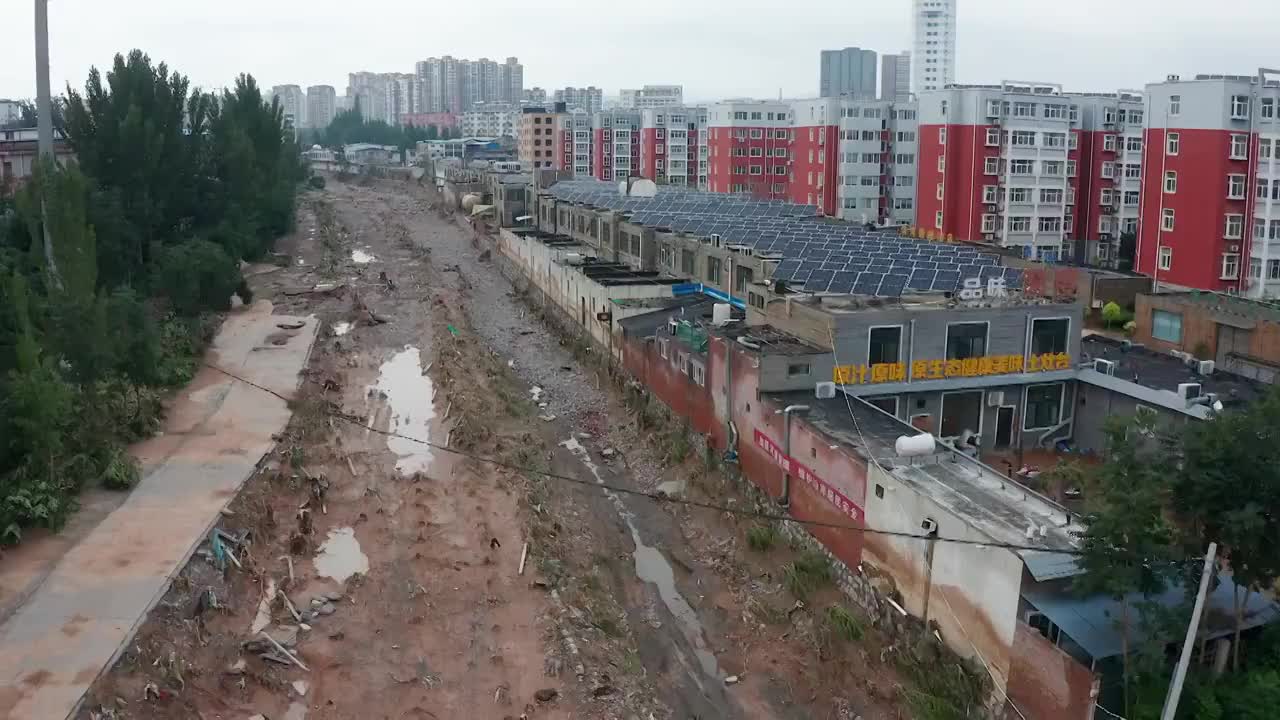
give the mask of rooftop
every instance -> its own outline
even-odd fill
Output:
[[[1210,402],[1190,403],[1178,395],[1178,385],[1188,383],[1199,383],[1202,395],[1215,394],[1225,408],[1238,407],[1259,399],[1267,390],[1268,386],[1253,380],[1216,369],[1212,374],[1202,375],[1180,358],[1164,352],[1090,333],[1082,339],[1081,350],[1084,364],[1102,358],[1115,363],[1111,380],[1103,380],[1100,373],[1088,368],[1081,370],[1080,379],[1095,384],[1120,382],[1132,384],[1152,392],[1142,396],[1129,392],[1131,396],[1200,417],[1208,417]],[[1124,388],[1114,387],[1117,391],[1125,392]]]
[[[898,436],[919,434],[917,429],[858,398],[839,394],[833,399],[818,399],[811,390],[764,394],[778,405],[804,404],[810,407],[805,419],[816,428],[861,456],[872,460],[894,477],[966,521],[973,528],[997,542],[1045,548],[1017,551],[1030,569],[1053,566],[1054,577],[1077,573],[1071,558],[1053,551],[1074,550],[1077,546],[1074,534],[1083,529],[1071,511],[1031,489],[1012,481],[1000,472],[966,456],[943,446],[932,456],[902,458],[897,456],[895,445]],[[1037,529],[1032,538],[1027,536],[1030,526]]]
[[[1209,308],[1223,315],[1250,321],[1280,322],[1280,303],[1206,291],[1193,290],[1181,292],[1164,292],[1148,294],[1150,298],[1161,300],[1171,300],[1189,303]]]

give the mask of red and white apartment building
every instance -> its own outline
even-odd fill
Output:
[[[1115,257],[1121,232],[1136,230],[1142,169],[1142,94],[1134,91],[1100,94],[1064,93],[1058,84],[1004,81],[1001,85],[957,86],[923,94],[920,99],[919,162],[916,225],[956,239],[987,242],[1020,249],[1025,258],[1047,260],[1109,261]]]
[[[1261,70],[1257,76],[1200,76],[1188,81],[1172,76],[1165,82],[1148,85],[1145,166],[1137,252],[1137,270],[1153,277],[1159,286],[1171,285],[1266,297],[1280,296],[1280,148],[1280,85]]]
[[[638,175],[661,184],[688,186],[692,188],[707,189],[709,168],[708,111],[703,107],[665,106],[641,109],[640,144],[640,166]]]
[[[571,171],[575,176],[586,177],[593,176],[593,136],[592,117],[588,112],[581,110],[573,110],[557,114],[554,123],[554,131],[555,169]]]
[[[708,107],[709,157],[708,191],[727,193],[749,193],[757,197],[769,199],[787,199],[789,195],[789,178],[791,173],[792,111],[790,103],[783,101],[731,101],[712,105]]]
[[[606,181],[621,180],[638,175],[641,167],[640,152],[640,130],[641,114],[639,110],[626,109],[597,112],[592,119],[592,175],[597,179]]]

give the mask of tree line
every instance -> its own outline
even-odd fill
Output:
[[[398,147],[402,150],[413,148],[417,142],[440,139],[449,139],[461,137],[461,132],[458,128],[440,127],[429,125],[421,127],[410,124],[402,127],[391,125],[381,120],[368,120],[363,117],[357,100],[356,107],[337,113],[327,127],[304,131],[302,135],[303,144],[307,146],[315,144],[334,149],[341,149],[345,144],[366,143]]]
[[[1157,422],[1155,413],[1139,413],[1135,418],[1113,418],[1106,427],[1107,447],[1104,463],[1094,469],[1071,463],[1056,467],[1045,480],[1056,485],[1084,485],[1087,494],[1080,562],[1083,573],[1074,581],[1078,592],[1104,594],[1119,602],[1119,616],[1112,618],[1121,641],[1119,708],[1109,708],[1132,720],[1156,720],[1160,715],[1171,674],[1169,643],[1182,639],[1200,579],[1203,556],[1210,541],[1218,544],[1218,565],[1210,591],[1229,577],[1236,583],[1231,618],[1212,617],[1206,608],[1198,633],[1210,626],[1233,628],[1229,673],[1221,677],[1198,666],[1190,674],[1177,717],[1183,720],[1272,718],[1280,704],[1280,625],[1267,628],[1241,653],[1241,630],[1250,598],[1273,597],[1280,564],[1280,393],[1273,389],[1252,403],[1178,428]],[[1157,599],[1182,588],[1183,605],[1171,609]]]
[[[235,293],[248,302],[249,292],[240,272],[240,261],[261,258],[293,226],[297,187],[306,174],[279,104],[265,98],[253,77],[241,74],[230,89],[212,93],[191,87],[186,77],[136,50],[116,57],[106,75],[92,68],[82,91],[68,87],[60,124],[77,160],[61,168],[46,158],[14,198],[0,199],[0,542],[18,542],[25,527],[58,528],[75,508],[77,491],[90,482],[125,488],[135,482],[139,470],[124,449],[127,443],[150,436],[160,424],[163,392],[190,380],[217,325],[217,312],[229,309]]]

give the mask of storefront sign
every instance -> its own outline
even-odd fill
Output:
[[[1035,373],[1069,369],[1073,366],[1068,353],[1047,353],[1025,357],[1017,355],[986,356],[961,360],[918,360],[911,363],[910,379],[915,380],[981,377],[1019,373]],[[906,381],[906,363],[886,363],[871,365],[851,365],[835,366],[833,374],[833,382],[844,385],[876,384]]]
[[[769,457],[789,474],[805,483],[816,493],[830,504],[852,520],[861,524],[865,516],[861,507],[823,479],[806,466],[786,454],[781,447],[759,429],[754,434],[754,444],[765,452]]]

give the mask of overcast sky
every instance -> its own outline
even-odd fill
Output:
[[[628,4],[580,0],[437,2],[418,0],[215,0],[50,0],[53,91],[62,92],[68,82],[80,89],[91,65],[108,68],[115,53],[138,47],[207,88],[228,85],[238,72],[250,72],[263,84],[332,84],[343,94],[348,71],[412,72],[414,61],[440,55],[499,60],[515,54],[525,64],[525,86],[599,85],[608,94],[647,83],[683,83],[686,100],[817,95],[819,50],[853,45],[893,53],[911,47],[910,0],[875,2],[843,0],[642,0]],[[1061,4],[999,0],[960,0],[957,82],[983,83],[1009,79],[1060,82],[1069,90],[1096,91],[1139,87],[1173,73],[1189,76],[1199,72],[1251,74],[1261,65],[1280,66],[1280,3],[1273,0],[1082,0]],[[34,96],[33,0],[3,0],[4,49],[0,61],[0,97],[23,98]]]

